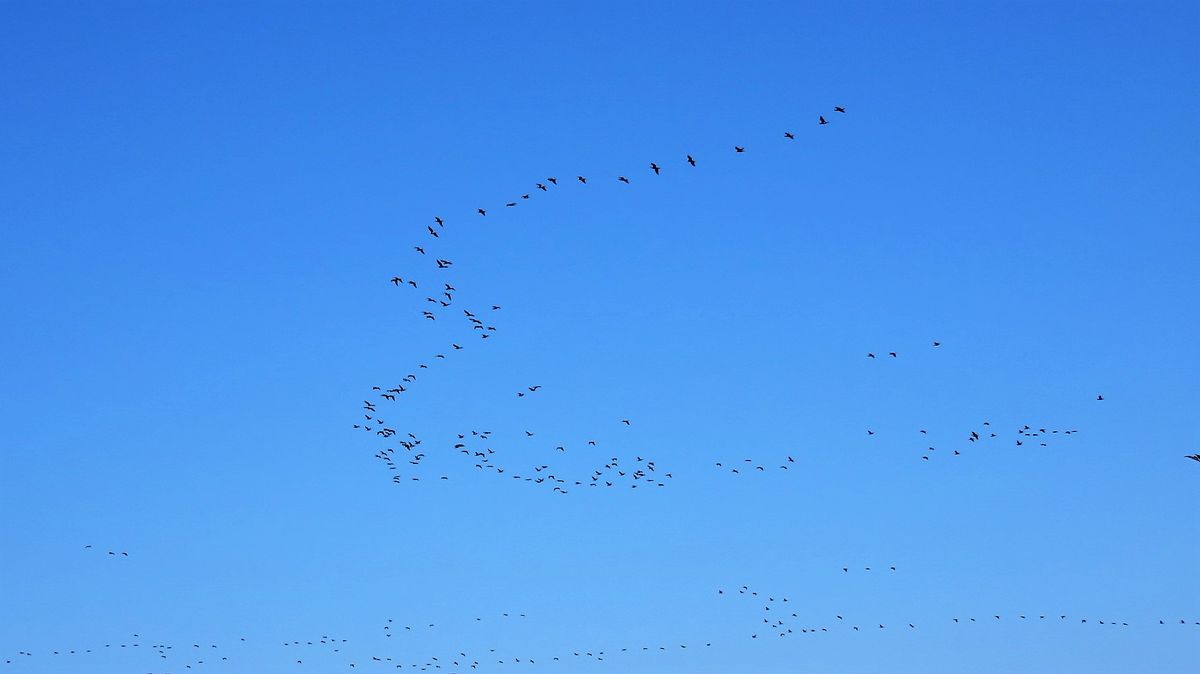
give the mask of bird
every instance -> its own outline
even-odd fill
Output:
[[[618,176],[618,181],[628,184],[629,184],[630,181],[626,177],[622,176]]]
[[[696,162],[693,157],[689,154],[686,159],[689,164],[694,167],[696,166]]]
[[[660,168],[656,163],[652,162],[649,166],[654,172],[656,175],[660,175]]]
[[[735,152],[738,153],[743,153],[744,151],[744,147],[736,146],[735,147]]]
[[[556,178],[552,177],[550,177],[546,180],[552,184],[557,185],[558,182]]]
[[[577,176],[577,180],[582,184],[586,184],[587,180],[584,176]]]
[[[867,355],[868,358],[872,358],[872,359],[876,358],[875,354],[869,352]]]
[[[1104,399],[1102,395],[1097,395],[1096,401],[1103,401]]]
[[[628,426],[631,423],[630,420],[626,419],[622,419],[621,422]]]
[[[481,216],[486,216],[486,210],[482,208],[478,208],[477,211]]]
[[[402,283],[403,283],[403,279],[397,276],[389,280],[395,285],[398,286]]]
[[[425,250],[422,247],[418,246],[414,246],[414,250],[420,254],[425,254]]]
[[[784,132],[784,137],[788,139],[794,139],[795,137],[792,133],[788,132]]]
[[[834,109],[835,112],[844,113],[847,111],[844,108],[839,106],[835,106]]]
[[[824,125],[828,124],[828,123],[823,116],[819,116],[819,125]]]
[[[439,217],[435,216],[434,220],[440,227],[444,227],[444,221]]]
[[[933,347],[940,347],[941,345],[941,343],[937,341],[934,341],[932,344]]]
[[[434,230],[432,226],[427,226],[427,229],[430,234],[431,235],[436,238],[440,238],[439,235],[436,230]]]
[[[1188,458],[1198,462],[1200,462],[1200,453],[1196,454],[1190,455],[1185,455],[1185,458]]]

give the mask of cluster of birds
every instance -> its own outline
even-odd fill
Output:
[[[796,603],[785,596],[776,597],[762,594],[746,585],[741,585],[736,594],[760,603],[764,615],[759,619],[758,626],[750,630],[749,639],[758,639],[770,635],[787,638],[799,634],[817,634],[838,631],[860,632],[864,629],[886,630],[890,628],[886,623],[875,621],[856,621],[841,614],[827,615],[816,619],[801,616],[802,609],[795,609]],[[1126,620],[1103,619],[1074,616],[1066,614],[1040,614],[1010,614],[1009,619],[1036,621],[1056,620],[1063,622],[1078,620],[1078,624],[1130,627],[1131,623]],[[956,625],[993,621],[1000,621],[1005,618],[1000,613],[978,617],[951,617],[942,621]],[[1158,618],[1156,624],[1164,626],[1169,625],[1200,626],[1200,620]],[[914,622],[902,622],[891,626],[900,629],[916,630],[919,626]],[[723,589],[718,589],[717,594],[722,597],[729,596]],[[843,567],[843,572],[849,572],[849,567]]]
[[[425,241],[411,246],[419,259],[426,261],[426,269],[442,276],[432,282],[400,274],[393,275],[388,281],[395,287],[417,292],[432,288],[425,296],[420,315],[425,322],[437,321],[456,304],[456,281],[445,276],[456,270],[450,254],[438,251],[447,230],[447,220],[438,214],[430,224],[424,226]],[[539,484],[549,484],[554,492],[566,494],[569,486],[616,486],[621,478],[629,478],[629,486],[648,485],[665,486],[664,482],[653,477],[657,470],[652,460],[628,471],[622,470],[618,459],[613,457],[584,478],[568,478],[541,473],[549,469],[548,465],[535,464],[532,469],[535,474],[522,475],[494,464],[493,449],[469,450],[465,447],[455,447],[468,457],[477,470],[508,474],[514,479]],[[379,405],[396,403],[418,379],[415,371],[407,374],[397,384],[373,386],[363,405],[362,418],[352,425],[356,429],[387,441],[396,436],[407,437],[399,443],[408,454],[407,462],[410,468],[418,466],[427,456],[419,440],[411,431],[402,435],[400,430],[380,417]],[[500,304],[489,304],[490,311],[472,307],[461,308],[461,316],[472,334],[485,341],[498,333],[497,326],[481,317],[501,309]],[[532,189],[505,203],[504,208],[512,208],[532,199],[536,192],[547,193],[561,187],[558,177],[552,176],[534,182]],[[392,471],[399,470],[395,447],[383,447],[374,455]],[[464,349],[463,343],[454,341],[445,352],[434,355],[433,360],[445,359],[452,353]],[[667,164],[651,161],[647,169],[657,176],[662,174]],[[696,156],[685,153],[682,162],[693,168],[700,166]],[[536,392],[541,386],[534,386],[516,393],[518,398]],[[572,182],[585,186],[590,178],[578,174]],[[796,134],[785,130],[781,136],[787,141],[796,141]],[[477,207],[474,212],[483,218],[488,215],[489,207]],[[618,175],[615,180],[624,184],[631,184],[630,175]],[[830,123],[823,115],[817,115],[816,126],[824,126]],[[746,146],[734,144],[733,154],[745,154]],[[834,105],[832,114],[846,114],[845,107]],[[393,483],[406,482],[400,475],[393,475]],[[421,363],[415,370],[429,369],[428,363]],[[421,475],[411,475],[408,481],[420,481]],[[440,475],[437,479],[448,480],[449,475]]]
[[[212,664],[226,662],[230,659],[222,650],[220,654],[212,654],[213,650],[221,650],[217,644],[206,644],[196,643],[175,645],[166,643],[142,644],[140,634],[133,633],[127,643],[108,643],[92,648],[67,648],[49,650],[44,655],[54,659],[93,655],[108,651],[118,651],[125,649],[132,653],[142,652],[167,666],[181,667],[185,670],[199,669],[207,663]],[[6,665],[20,664],[23,659],[36,659],[33,651],[18,651],[15,657],[9,657],[4,660]],[[161,674],[170,674],[172,670],[166,669]],[[246,638],[240,637],[238,642],[245,642]]]

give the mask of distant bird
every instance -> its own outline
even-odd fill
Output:
[[[628,426],[631,423],[630,420],[626,419],[622,419],[622,423],[623,423]]]
[[[794,139],[795,137],[792,133],[788,132],[784,132],[784,137],[788,139]]]
[[[696,162],[693,157],[689,154],[688,156],[687,154],[687,161],[690,165],[694,167],[696,166]]]
[[[545,185],[541,183],[536,183],[537,188],[542,190],[543,191],[547,191],[547,189]]]
[[[439,217],[435,217],[435,221],[440,227],[444,227],[444,221]]]
[[[1097,395],[1096,401],[1100,401],[1104,400],[1102,395]]]
[[[397,286],[404,282],[403,281],[399,276],[393,278],[389,280],[395,285]]]
[[[824,125],[828,124],[828,123],[823,116],[819,116],[819,125]]]
[[[744,147],[736,146],[735,147],[735,152],[738,153],[743,153],[744,151]]]
[[[530,195],[528,194],[524,194],[520,197],[523,199],[529,199],[530,197]]]
[[[875,354],[869,352],[867,355],[868,358],[872,358],[872,359],[876,358]]]
[[[507,204],[506,202],[506,207],[514,207],[517,205],[516,202],[508,202]]]
[[[895,352],[889,352],[889,354],[891,357],[895,358],[897,357],[897,353]]]
[[[844,113],[846,112],[844,108],[843,107],[835,106],[834,110],[835,112]]]
[[[557,185],[558,182],[556,178],[552,177],[548,178],[546,180],[552,184]]]
[[[937,341],[934,341],[932,344],[933,347],[940,347],[941,343]]]
[[[630,181],[626,177],[622,176],[617,176],[619,177],[617,179],[621,182],[628,184],[629,184]]]
[[[653,170],[656,175],[660,175],[660,168],[657,164],[652,162],[649,167]]]
[[[420,254],[425,254],[425,250],[422,247],[418,246],[414,246],[414,250],[415,250]]]
[[[577,176],[577,180],[582,184],[586,184],[587,180],[584,176]]]
[[[486,216],[486,211],[482,208],[480,208],[476,211],[482,216]]]
[[[1185,455],[1185,458],[1187,458],[1200,462],[1200,454],[1195,454],[1191,455]]]

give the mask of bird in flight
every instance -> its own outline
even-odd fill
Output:
[[[834,111],[837,112],[841,113],[845,113],[847,111],[843,108],[845,107],[835,106]]]
[[[586,184],[587,180],[584,176],[577,176],[577,180],[582,184]]]
[[[1104,400],[1102,395],[1097,395],[1096,401],[1100,401]]]
[[[695,167],[696,163],[693,157],[689,154],[688,156],[687,154],[687,161],[691,166]]]
[[[476,211],[482,216],[486,216],[486,211],[482,208],[480,208]]]
[[[403,283],[403,279],[397,276],[389,280],[393,283],[393,284],[397,286]]]
[[[552,184],[557,185],[558,182],[556,178],[552,177],[550,177],[546,180]]]
[[[819,116],[819,125],[824,125],[828,124],[827,120],[822,116]]]
[[[660,168],[656,163],[652,162],[649,167],[653,170],[656,175],[660,175]]]
[[[1190,455],[1185,455],[1185,458],[1188,458],[1198,462],[1200,462],[1200,453],[1196,454]]]
[[[628,426],[631,423],[630,420],[626,419],[622,419],[622,423],[623,423]]]
[[[414,246],[414,250],[415,250],[420,254],[425,254],[425,250],[422,247],[418,246]]]
[[[738,153],[743,153],[744,151],[744,147],[736,146],[735,147],[735,152]]]
[[[541,190],[543,191],[547,191],[547,187],[544,184],[540,183],[536,183],[536,187]]]
[[[440,227],[444,227],[444,221],[439,217],[435,216],[435,221],[439,226]]]
[[[629,184],[630,181],[626,177],[622,176],[617,176],[619,177],[617,179],[621,182],[628,184]]]
[[[784,137],[793,141],[795,137],[792,133],[788,132],[784,132]]]
[[[433,229],[432,225],[427,227],[429,233],[434,237],[436,238],[440,238],[437,232]]]

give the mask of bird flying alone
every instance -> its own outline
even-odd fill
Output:
[[[660,168],[657,164],[652,162],[649,166],[653,171],[656,175],[660,175]]]

